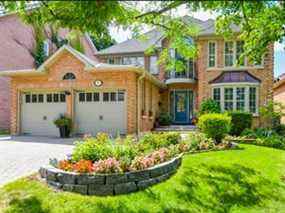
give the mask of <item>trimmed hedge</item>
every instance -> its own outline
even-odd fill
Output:
[[[220,143],[225,136],[225,135],[229,133],[231,125],[231,117],[226,114],[212,113],[208,114],[206,114],[199,117],[198,125],[199,129],[209,137],[215,140],[217,142],[215,143]]]
[[[232,126],[231,124],[231,129],[230,133],[231,135],[240,136],[242,132],[246,129],[251,128],[252,124],[252,114],[248,112],[234,111],[233,112],[229,112],[229,116],[231,116],[231,120]]]

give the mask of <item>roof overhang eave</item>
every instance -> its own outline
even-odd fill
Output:
[[[42,76],[46,74],[45,72],[36,71],[35,69],[30,69],[32,70],[16,70],[6,71],[2,71],[0,72],[0,76],[5,77],[16,77],[20,76],[18,77],[25,76]]]
[[[163,82],[159,80],[143,68],[141,67],[129,66],[125,65],[121,66],[120,65],[118,66],[99,66],[95,67],[87,68],[84,70],[91,72],[108,72],[112,71],[117,72],[134,72],[138,74],[145,74],[145,78],[149,80],[157,86],[164,89],[167,88],[166,84]]]

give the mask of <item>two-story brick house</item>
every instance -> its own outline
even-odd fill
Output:
[[[74,120],[73,130],[75,134],[91,133],[95,134],[100,131],[104,131],[114,134],[125,134],[152,130],[156,118],[162,111],[171,114],[173,124],[190,124],[203,99],[214,98],[220,105],[222,110],[243,110],[252,112],[255,117],[255,126],[259,123],[258,108],[272,98],[273,76],[273,45],[269,46],[261,64],[250,65],[245,58],[242,66],[236,67],[236,61],[243,49],[243,42],[236,39],[227,42],[221,37],[215,34],[214,21],[210,20],[205,21],[189,18],[194,23],[200,28],[200,33],[193,39],[198,49],[198,57],[185,62],[187,68],[184,72],[166,71],[163,66],[156,63],[162,48],[165,48],[168,42],[157,29],[146,33],[148,39],[143,41],[131,39],[96,53],[97,61],[67,46],[62,47],[39,68],[35,70],[16,71],[12,70],[3,72],[2,75],[12,77],[12,89],[11,98],[12,102],[11,125],[11,133],[16,134],[26,133],[37,135],[59,135],[52,121],[61,113],[66,113]],[[155,46],[156,54],[149,56],[144,53],[149,46]],[[180,57],[174,50],[170,50],[171,57]],[[238,34],[238,27],[234,29]]]
[[[237,39],[229,41],[225,41],[222,37],[215,34],[214,20],[203,21],[189,17],[184,18],[197,25],[200,29],[198,36],[193,38],[198,49],[198,57],[188,61],[186,65],[187,69],[182,72],[166,71],[162,65],[157,65],[157,61],[161,49],[167,46],[167,39],[163,38],[162,34],[156,30],[152,30],[145,34],[148,40],[140,41],[135,39],[131,39],[103,50],[96,54],[101,61],[114,64],[140,64],[152,74],[165,83],[168,88],[160,92],[160,111],[165,111],[170,113],[174,124],[189,124],[197,111],[203,99],[212,98],[218,102],[222,110],[243,110],[252,112],[256,118],[255,125],[259,122],[258,110],[261,105],[265,104],[268,99],[272,99],[273,75],[273,45],[268,46],[268,51],[263,58],[262,63],[253,65],[248,63],[245,57],[239,67],[236,63],[243,50],[243,42]],[[157,50],[155,55],[145,55],[144,51],[153,45]],[[143,98],[146,103],[142,105],[146,112],[149,110],[148,106],[147,99]],[[171,57],[179,57],[174,50],[170,50]],[[239,28],[234,25],[233,30],[238,34]]]

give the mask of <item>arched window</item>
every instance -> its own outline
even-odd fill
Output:
[[[76,76],[72,73],[67,73],[63,76],[63,80],[75,80],[76,78]]]

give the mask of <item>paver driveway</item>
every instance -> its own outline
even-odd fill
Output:
[[[76,139],[61,139],[55,138],[35,137],[31,137],[22,136],[18,137],[14,137],[5,139],[0,137],[0,186],[8,182],[16,179],[20,177],[28,175],[38,170],[41,165],[48,163],[50,158],[61,158],[66,156],[64,155],[71,153],[73,147],[73,141]]]

